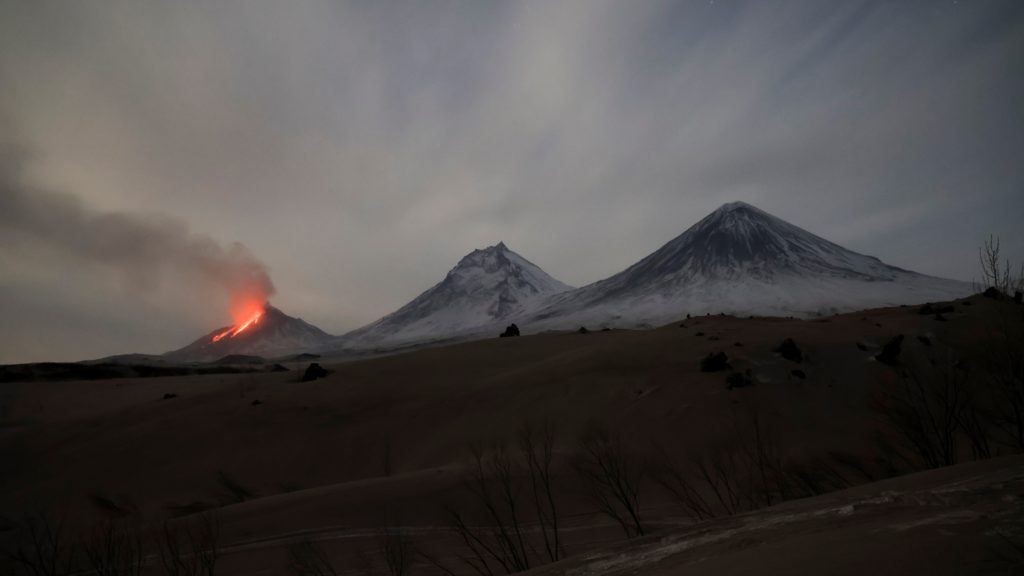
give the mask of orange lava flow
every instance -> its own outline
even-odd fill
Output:
[[[263,310],[259,310],[247,320],[212,337],[212,342],[217,342],[226,337],[234,337],[251,326],[258,324],[263,314]]]

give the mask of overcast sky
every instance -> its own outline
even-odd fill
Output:
[[[724,202],[741,199],[849,248],[919,272],[968,280],[977,276],[977,248],[990,232],[1002,236],[1004,252],[1024,260],[1024,1],[850,2],[656,2],[408,2],[109,0],[59,2],[0,0],[0,212],[0,347],[0,362],[76,359],[133,351],[162,353],[230,321],[223,283],[209,268],[234,254],[265,265],[276,288],[274,304],[335,334],[357,327],[397,308],[438,281],[465,253],[501,241],[567,284],[582,285],[618,272],[659,247]]]

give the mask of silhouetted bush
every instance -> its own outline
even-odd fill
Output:
[[[779,346],[776,350],[783,358],[798,363],[802,363],[803,355],[801,351],[792,338],[786,338]]]
[[[506,327],[505,331],[500,334],[499,337],[516,337],[520,336],[520,331],[517,325],[514,323]]]
[[[727,355],[723,352],[716,353],[710,353],[700,362],[701,371],[706,372],[715,372],[724,370],[729,367]]]

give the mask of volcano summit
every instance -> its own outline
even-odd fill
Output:
[[[334,337],[301,319],[289,316],[267,303],[261,311],[257,311],[247,320],[236,325],[215,330],[199,338],[185,347],[167,353],[162,356],[170,361],[196,362],[212,361],[231,355],[250,355],[272,357],[319,350],[331,342]]]

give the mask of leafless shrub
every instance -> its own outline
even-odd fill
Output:
[[[338,574],[322,546],[309,539],[304,539],[293,544],[288,547],[289,567],[290,572],[296,576],[334,576]]]
[[[1002,301],[1003,309],[989,327],[989,336],[985,343],[984,366],[995,388],[993,419],[1002,436],[997,440],[1019,452],[1024,452],[1024,320],[1015,305]],[[1024,261],[1018,273],[1013,275],[1010,260],[1001,256],[1000,238],[991,236],[978,251],[983,283],[1007,295],[1011,295],[1015,292],[1024,292]]]
[[[473,524],[465,511],[449,506],[446,511],[466,553],[459,560],[481,576],[523,571],[540,562],[555,561],[564,556],[553,473],[555,434],[551,423],[545,422],[538,426],[525,423],[518,432],[518,454],[501,441],[493,443],[486,449],[479,445],[472,446],[473,465],[467,475],[466,486],[473,497],[483,524]],[[445,573],[451,572],[435,558],[423,552],[418,555]],[[528,525],[535,520],[540,530],[529,529]]]
[[[1004,259],[1001,255],[1000,237],[990,235],[990,237],[979,250],[979,260],[982,276],[982,282],[987,287],[992,287],[1007,295],[1012,295],[1016,291],[1024,291],[1024,263],[1021,264],[1019,272],[1013,274],[1013,268],[1009,259]]]
[[[552,467],[555,434],[551,423],[545,420],[538,430],[527,423],[520,429],[519,440],[520,450],[528,468],[532,499],[542,535],[545,553],[549,561],[556,562],[564,552],[560,538],[558,511],[554,494]]]
[[[960,442],[967,437],[977,455],[988,455],[988,439],[987,426],[977,412],[979,399],[972,396],[970,372],[965,364],[959,361],[951,351],[947,350],[922,359],[916,359],[907,363],[897,382],[885,388],[874,406],[882,417],[899,435],[907,446],[928,469],[958,463],[960,456]]]
[[[203,514],[196,521],[194,526],[190,526],[188,522],[177,525],[165,521],[161,532],[157,535],[158,551],[161,563],[167,576],[214,576],[218,554],[219,527],[216,518],[210,514]]]
[[[237,503],[252,499],[256,497],[255,493],[246,488],[222,470],[218,471],[218,482],[232,501]]]
[[[842,469],[843,463],[837,462],[831,454],[828,458],[811,458],[801,464],[788,464],[782,471],[783,484],[788,487],[785,499],[819,495],[853,486],[857,483],[844,474]],[[862,462],[857,461],[854,468],[858,471],[865,470]]]
[[[645,530],[641,517],[639,501],[641,484],[646,474],[645,463],[628,452],[623,445],[620,437],[613,435],[606,427],[598,427],[585,435],[579,444],[577,455],[573,462],[573,466],[584,481],[588,496],[601,512],[616,521],[629,538],[643,535]]]
[[[467,480],[467,487],[481,507],[489,525],[485,527],[472,525],[461,511],[448,507],[448,513],[454,529],[471,555],[462,560],[479,574],[492,575],[497,567],[506,574],[530,569],[529,554],[523,532],[512,463],[507,447],[502,443],[496,443],[491,450],[485,450],[478,445],[472,447],[474,463]]]
[[[78,544],[66,534],[64,518],[56,518],[47,511],[39,510],[25,518],[16,536],[17,540],[13,552],[7,555],[11,563],[23,573],[35,576],[62,576],[75,572],[75,560]]]
[[[698,521],[715,517],[716,514],[711,504],[703,496],[701,487],[698,481],[692,478],[685,466],[679,465],[665,449],[662,445],[656,444],[657,457],[651,467],[654,480],[671,494],[689,516]]]
[[[410,535],[400,528],[387,528],[383,530],[381,537],[381,551],[390,576],[408,576],[416,553],[414,543]]]
[[[435,556],[427,551],[417,549],[416,556],[422,559],[442,573],[448,576],[456,576],[456,574]]]
[[[996,320],[997,324],[991,327],[985,348],[984,366],[994,388],[993,419],[1002,436],[999,440],[1018,452],[1024,452],[1024,320],[1013,317],[1013,312],[1008,311]]]
[[[144,555],[141,536],[139,532],[123,525],[112,522],[104,522],[94,529],[93,533],[86,541],[84,545],[85,554],[94,574],[98,576],[137,576],[141,574],[144,561]]]
[[[723,515],[731,515],[768,506],[784,500],[815,495],[847,487],[852,484],[836,458],[812,458],[799,463],[784,463],[776,442],[757,409],[750,409],[734,421],[730,429],[722,434],[719,444],[699,455],[680,461],[669,455],[668,451],[656,444],[655,459],[651,466],[655,480],[672,495],[690,517],[698,521]],[[847,461],[863,466],[858,460],[847,457]]]

